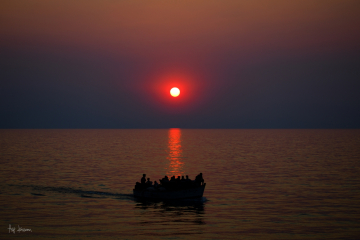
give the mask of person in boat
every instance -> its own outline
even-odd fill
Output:
[[[141,189],[146,188],[146,174],[143,174],[143,177],[142,177],[140,182],[136,182],[135,187],[135,189]]]
[[[181,181],[181,188],[183,188],[184,189],[189,187],[188,183],[185,178],[186,177],[182,176]]]
[[[196,185],[202,185],[204,182],[204,180],[202,176],[202,173],[198,174],[200,175],[197,175],[195,179]]]
[[[184,187],[188,188],[192,186],[193,181],[189,179],[188,175],[186,175],[186,179],[183,180],[182,178],[182,183]]]
[[[173,188],[176,189],[180,188],[181,186],[181,181],[180,176],[177,176],[177,178],[175,178],[175,180],[173,184]]]
[[[169,182],[169,180],[167,176],[166,176],[160,180],[158,180],[162,183]]]
[[[166,188],[172,190],[177,188],[178,182],[178,180],[174,177],[176,176],[172,176],[169,182],[166,184],[165,185]]]
[[[145,185],[146,181],[146,174],[143,174],[143,177],[141,179],[141,184],[144,185]]]
[[[147,178],[146,186],[149,187],[153,186],[152,185],[152,181],[150,181],[150,178]]]
[[[204,180],[202,176],[202,173],[200,173],[199,176],[199,180],[202,186],[204,184]]]
[[[203,184],[204,180],[202,176],[202,173],[200,173],[199,175],[199,179]]]

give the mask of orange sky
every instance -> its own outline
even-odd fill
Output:
[[[358,45],[360,16],[358,1],[314,1],[310,0],[292,1],[249,1],[97,1],[41,1],[37,0],[25,1],[12,1],[1,1],[0,15],[3,44],[14,42],[21,44],[32,43],[65,46],[72,46],[115,53],[143,55],[150,54],[160,57],[166,57],[188,55],[190,51],[195,55],[201,55],[216,51],[223,52],[236,51],[242,53],[285,49],[295,51],[311,50],[325,47],[350,48]]]

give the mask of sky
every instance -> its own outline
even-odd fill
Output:
[[[356,0],[221,0],[131,0],[67,0],[59,1],[37,0],[1,0],[0,5],[0,128],[200,128],[360,128],[360,1]],[[172,87],[179,87],[180,97],[171,97],[169,92]]]

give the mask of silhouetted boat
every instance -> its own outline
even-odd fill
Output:
[[[177,189],[167,189],[160,187],[157,189],[151,187],[143,189],[133,189],[133,193],[135,197],[146,199],[161,200],[187,199],[190,198],[201,198],[203,195],[206,184],[206,183],[201,184],[203,185],[196,186],[192,186],[187,188]]]

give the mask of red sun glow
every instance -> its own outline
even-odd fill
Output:
[[[178,97],[180,93],[180,91],[177,87],[173,87],[170,91],[171,96],[176,97]]]

